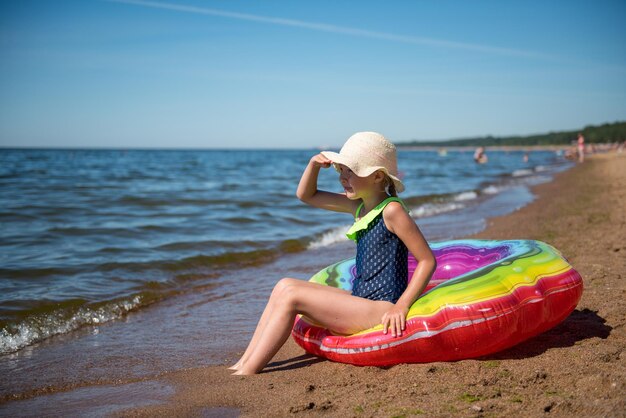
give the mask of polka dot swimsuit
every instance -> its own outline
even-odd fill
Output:
[[[357,232],[356,277],[353,284],[352,295],[374,300],[388,301],[394,303],[398,300],[406,288],[408,280],[408,252],[407,248],[398,236],[389,231],[385,225],[382,212],[371,221],[367,227]]]

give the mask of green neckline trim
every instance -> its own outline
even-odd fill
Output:
[[[346,235],[349,239],[356,242],[357,232],[366,229],[371,222],[380,214],[389,203],[394,202],[399,202],[408,213],[410,212],[404,203],[400,198],[396,197],[388,197],[367,213],[366,215],[359,219],[356,218],[360,212],[363,207],[363,202],[359,205],[355,213],[355,222],[347,232]]]

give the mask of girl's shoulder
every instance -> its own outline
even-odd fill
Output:
[[[356,235],[358,231],[366,229],[370,224],[381,216],[385,219],[385,224],[387,224],[387,217],[390,216],[396,218],[393,214],[395,209],[388,210],[390,205],[393,207],[397,205],[401,212],[405,207],[403,202],[398,197],[389,197],[383,201],[364,215],[360,213],[363,206],[361,203],[355,213],[355,221],[347,233],[349,239],[356,241]]]
[[[394,218],[401,217],[410,217],[410,212],[406,206],[403,202],[398,200],[395,200],[388,203],[383,210],[383,218],[386,220],[390,220]]]
[[[403,230],[409,227],[409,225],[416,225],[410,214],[408,208],[400,201],[393,201],[388,204],[383,211],[383,220],[387,229],[394,234],[398,231]]]

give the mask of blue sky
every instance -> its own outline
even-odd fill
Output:
[[[24,1],[0,2],[0,146],[210,148],[339,146],[352,132],[375,129],[395,141],[442,139],[488,135],[499,136],[576,129],[585,126],[626,119],[626,2],[618,1],[314,1],[171,0],[167,1]]]

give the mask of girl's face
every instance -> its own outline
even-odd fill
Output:
[[[365,197],[377,191],[377,173],[374,173],[366,177],[359,177],[346,166],[343,165],[339,165],[339,180],[345,191],[348,198],[354,200]]]

